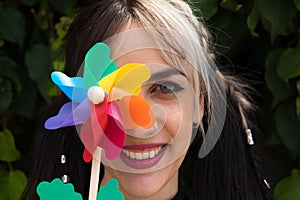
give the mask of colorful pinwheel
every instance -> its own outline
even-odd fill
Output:
[[[110,58],[110,50],[108,46],[103,43],[96,43],[88,52],[85,56],[83,77],[77,77],[71,78],[60,72],[54,72],[50,75],[53,81],[66,95],[71,101],[63,105],[57,115],[48,119],[45,123],[45,128],[51,130],[69,126],[83,124],[80,128],[80,137],[86,149],[84,155],[86,161],[93,156],[90,185],[89,200],[96,200],[98,187],[102,149],[104,149],[106,158],[112,160],[117,158],[121,151],[125,141],[125,129],[131,129],[137,126],[146,128],[151,127],[154,123],[154,116],[151,111],[150,105],[142,97],[138,96],[141,90],[142,84],[150,78],[150,70],[145,65],[135,63],[127,64],[118,69],[116,65]]]
[[[139,126],[147,128],[153,125],[154,118],[149,105],[142,97],[138,96],[141,90],[141,85],[150,78],[150,70],[145,65],[135,63],[127,64],[118,69],[116,65],[110,58],[110,50],[108,46],[103,43],[96,43],[88,52],[85,57],[83,78],[79,77],[70,78],[61,72],[54,72],[50,75],[53,81],[66,95],[71,101],[63,105],[57,115],[48,119],[45,123],[45,128],[51,130],[74,125],[82,124],[80,131],[80,137],[87,150],[92,154],[98,146],[104,149],[106,158],[112,160],[117,158],[121,151],[125,140],[125,133],[124,128],[132,128]]]

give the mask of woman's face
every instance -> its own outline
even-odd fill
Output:
[[[192,131],[193,117],[195,110],[194,92],[186,76],[171,66],[166,63],[160,55],[158,50],[152,49],[143,49],[141,50],[133,51],[115,60],[118,67],[122,66],[129,63],[139,63],[146,64],[149,68],[151,72],[151,77],[142,87],[140,95],[152,106],[152,110],[155,116],[156,122],[154,126],[148,129],[138,128],[134,128],[126,131],[126,139],[123,151],[116,162],[104,162],[105,170],[105,174],[102,182],[103,186],[110,178],[116,178],[120,184],[120,189],[124,194],[126,199],[141,199],[146,198],[153,199],[170,198],[176,194],[178,185],[178,170],[185,156],[190,143]]]

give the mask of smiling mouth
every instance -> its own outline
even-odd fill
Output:
[[[161,150],[163,146],[158,146],[160,147],[150,149],[146,149],[141,152],[138,152],[133,150],[129,150],[123,149],[122,152],[129,158],[139,160],[145,160],[150,159],[156,157]]]
[[[148,144],[134,145],[130,145],[124,146],[122,152],[120,156],[121,159],[127,166],[138,169],[143,169],[152,167],[160,161],[166,151],[168,144],[164,143],[158,143],[154,144]]]

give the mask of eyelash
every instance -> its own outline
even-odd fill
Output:
[[[151,93],[158,92],[159,92],[165,95],[170,94],[172,94],[180,91],[184,89],[185,88],[183,88],[177,84],[173,82],[168,81],[166,82],[162,82],[154,84],[151,89]]]

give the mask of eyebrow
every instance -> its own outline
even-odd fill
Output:
[[[182,72],[172,69],[166,69],[164,70],[163,70],[159,72],[152,74],[149,80],[147,81],[151,81],[149,82],[156,80],[164,78],[175,75],[181,75],[185,76]]]

